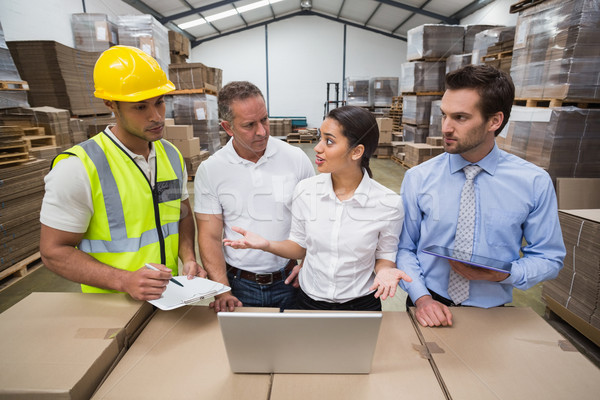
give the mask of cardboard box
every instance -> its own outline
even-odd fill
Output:
[[[449,398],[458,399],[597,399],[600,388],[599,369],[580,353],[542,318],[529,308],[501,307],[486,309],[471,307],[452,307],[453,326],[449,328],[425,328],[416,324],[428,350],[427,354],[442,383],[449,393]]]
[[[380,133],[382,131],[392,131],[393,120],[390,118],[376,118],[376,119]]]
[[[191,139],[183,140],[173,139],[169,141],[178,148],[184,158],[192,157],[200,154],[200,138],[195,137]]]
[[[157,311],[140,336],[93,396],[93,399],[223,399],[268,399],[271,383],[271,374],[235,374],[231,372],[215,311],[204,306],[187,306],[169,311]],[[278,309],[259,309],[266,312],[278,312]],[[258,310],[242,308],[235,312]]]
[[[427,359],[422,356],[419,340],[413,328],[407,312],[384,312],[377,345],[370,374],[343,375],[327,374],[275,374],[271,392],[271,399],[284,400],[325,399],[333,400],[338,399],[349,400],[380,399],[378,400],[403,398],[412,399],[446,399],[438,383]]]
[[[557,178],[556,183],[556,188],[558,204],[558,208],[561,210],[584,209],[596,209],[600,208],[600,178]]]
[[[111,367],[136,337],[140,329],[154,311],[150,303],[133,300],[125,294],[40,293],[33,293],[0,315],[0,383],[0,399],[89,399]]]
[[[172,125],[165,125],[165,135],[164,133],[165,139],[170,140],[174,139],[179,140],[186,140],[194,138],[193,125]]]

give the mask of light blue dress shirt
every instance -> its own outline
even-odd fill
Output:
[[[477,164],[484,170],[475,177],[475,192],[477,204],[473,254],[513,262],[510,276],[502,282],[475,280],[470,282],[470,295],[463,305],[488,308],[512,302],[512,287],[525,290],[542,281],[555,278],[563,265],[565,249],[558,217],[556,195],[549,175],[542,169],[516,156],[501,150],[495,145],[492,151]],[[465,178],[462,168],[470,163],[459,155],[445,153],[406,171],[401,188],[405,217],[397,257],[397,266],[412,277],[412,283],[400,282],[401,287],[406,290],[413,301],[429,293],[429,289],[449,299],[447,291],[450,267],[448,260],[423,253],[423,249],[431,245],[453,248],[459,209],[460,197]],[[524,237],[527,243],[522,247]]]

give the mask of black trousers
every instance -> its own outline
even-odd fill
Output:
[[[375,298],[373,293],[342,303],[333,303],[315,300],[311,298],[301,290],[300,291],[298,296],[297,307],[298,309],[313,310],[334,310],[357,311],[382,311],[381,302],[379,298]]]

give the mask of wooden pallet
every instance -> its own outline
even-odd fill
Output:
[[[547,0],[522,0],[510,6],[509,13],[513,14],[516,13],[520,12],[536,5],[545,1]]]
[[[600,108],[600,100],[596,99],[562,99],[540,98],[516,98],[514,101],[514,105],[520,106],[544,108],[574,106],[579,108],[592,109]]]
[[[53,135],[32,135],[28,136],[23,136],[23,140],[25,140],[29,146],[30,149],[36,147],[56,146],[56,137]]]
[[[444,92],[440,91],[436,92],[402,92],[403,96],[411,95],[412,96],[416,95],[417,96],[426,96],[424,95],[433,96],[443,96]]]
[[[393,161],[397,164],[398,164],[407,169],[410,169],[411,167],[407,165],[404,161],[397,157],[393,155],[391,157],[392,161]]]
[[[4,270],[0,271],[0,292],[39,268],[43,265],[41,259],[40,252],[38,252],[11,266]]]
[[[488,54],[481,57],[481,61],[485,63],[485,62],[503,59],[506,58],[512,57],[513,53],[512,50],[506,50],[508,51],[504,51],[496,53]]]
[[[0,144],[0,166],[5,166],[13,164],[18,164],[26,162],[30,160],[28,149],[28,145],[25,143],[12,145],[6,144]]]
[[[204,94],[217,95],[217,91],[216,91],[212,89],[204,88],[200,88],[198,89],[187,89],[177,90],[167,93],[167,95],[192,94]]]
[[[0,80],[0,91],[11,90],[17,90],[24,91],[29,90],[28,82],[24,81],[6,81]]]

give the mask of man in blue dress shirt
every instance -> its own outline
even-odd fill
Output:
[[[404,227],[400,237],[397,266],[413,278],[412,282],[401,282],[401,287],[408,292],[407,306],[416,305],[416,317],[422,326],[452,325],[452,314],[448,306],[456,306],[447,293],[451,269],[467,280],[468,296],[460,305],[488,308],[512,302],[512,288],[525,290],[542,281],[555,278],[563,265],[565,250],[558,218],[556,197],[551,179],[544,170],[516,156],[499,149],[494,140],[507,123],[514,98],[514,85],[508,75],[490,66],[479,65],[465,67],[446,75],[446,90],[441,103],[444,148],[446,152],[407,171],[401,189],[405,213]],[[475,217],[472,254],[511,262],[510,273],[471,267],[462,263],[423,253],[423,249],[433,245],[453,248],[454,244],[462,189],[466,179],[463,168],[468,165],[478,165],[482,170],[474,179],[475,205]]]

